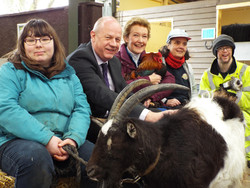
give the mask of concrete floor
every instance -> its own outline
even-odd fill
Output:
[[[250,168],[247,168],[243,182],[243,184],[242,188],[250,188]]]

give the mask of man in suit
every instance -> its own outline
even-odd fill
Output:
[[[103,17],[98,19],[94,26],[93,30],[90,32],[91,40],[89,43],[82,44],[73,52],[67,57],[69,64],[75,68],[76,73],[79,78],[81,82],[85,93],[86,93],[88,101],[91,107],[92,115],[96,117],[106,117],[108,112],[111,108],[114,101],[121,90],[127,85],[121,74],[121,64],[119,60],[114,55],[118,52],[120,45],[122,34],[122,29],[119,23],[115,18],[111,17]],[[137,117],[143,120],[154,122],[157,121],[163,117],[164,113],[168,113],[167,111],[163,112],[153,112],[147,109],[143,105],[138,105],[130,112],[131,116]],[[107,62],[108,66],[108,80],[109,84],[110,85],[106,86],[104,77],[102,73],[102,64]]]

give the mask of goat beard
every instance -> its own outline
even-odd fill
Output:
[[[105,172],[103,178],[98,179],[98,183],[97,188],[122,188],[123,186],[122,187],[121,182],[123,175],[123,173],[117,169],[113,170],[112,169],[111,173]]]
[[[126,171],[122,173],[114,173],[110,174],[104,178],[100,180],[99,181],[97,187],[98,188],[122,188],[123,186],[123,184],[133,184],[133,182],[123,182],[124,178],[125,179],[129,181],[131,180],[133,181],[136,175],[132,168],[131,170],[130,168]]]
[[[119,182],[113,183],[115,182],[111,182],[107,180],[102,180],[98,182],[97,188],[122,188],[122,186]]]

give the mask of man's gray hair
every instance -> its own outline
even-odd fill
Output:
[[[97,32],[98,32],[98,31],[104,22],[108,20],[113,20],[117,22],[118,23],[119,23],[114,17],[110,16],[106,16],[99,18],[95,23],[93,28],[92,31]]]

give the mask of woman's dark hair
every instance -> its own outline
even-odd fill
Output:
[[[162,46],[158,51],[162,54],[162,56],[166,58],[168,55],[170,51],[167,46],[168,45],[166,45]],[[187,60],[190,58],[189,51],[187,50],[184,56],[186,61]]]
[[[12,62],[18,70],[19,69],[24,69],[20,61],[24,61],[26,65],[30,68],[34,70],[36,70],[42,73],[49,78],[50,78],[59,73],[63,71],[66,65],[65,62],[65,57],[66,59],[64,48],[56,32],[51,25],[44,20],[42,19],[32,19],[27,22],[22,31],[18,39],[17,46],[17,47],[13,52],[9,53],[8,61]],[[51,67],[47,68],[45,68],[40,64],[28,58],[25,52],[24,43],[26,37],[30,37],[32,36],[37,37],[48,36],[52,38],[54,42],[54,53],[52,58]]]

